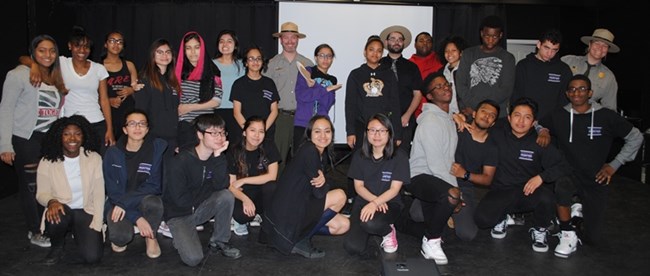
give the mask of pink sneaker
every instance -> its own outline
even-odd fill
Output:
[[[398,247],[398,243],[396,235],[396,231],[393,224],[390,224],[391,230],[391,232],[383,237],[383,242],[382,240],[381,246],[386,253],[392,253],[397,251]]]

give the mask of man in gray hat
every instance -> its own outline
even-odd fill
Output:
[[[588,46],[585,56],[566,55],[560,59],[568,64],[574,75],[581,74],[588,76],[592,84],[593,95],[590,101],[600,103],[600,105],[617,112],[617,95],[618,85],[615,76],[611,70],[606,66],[602,62],[608,53],[618,53],[621,49],[614,43],[614,36],[609,30],[600,28],[595,30],[591,36],[582,36],[580,40]]]
[[[398,92],[400,104],[402,137],[397,137],[397,140],[401,140],[401,146],[406,152],[410,152],[410,150],[416,123],[414,113],[420,104],[422,97],[419,89],[421,86],[422,81],[420,77],[419,69],[416,64],[406,59],[402,55],[402,50],[411,43],[411,34],[409,30],[403,26],[395,25],[387,28],[382,31],[380,36],[384,41],[389,54],[380,60],[380,64],[390,67],[394,74],[398,84]]]
[[[279,38],[283,51],[271,59],[269,63],[268,68],[264,75],[272,79],[276,84],[280,97],[279,106],[278,104],[279,112],[276,122],[275,142],[277,146],[282,160],[278,173],[281,173],[287,162],[287,158],[290,148],[293,143],[294,116],[296,108],[295,88],[298,71],[297,62],[302,63],[305,67],[314,66],[312,61],[297,52],[297,48],[299,43],[299,39],[307,37],[306,35],[299,32],[297,24],[290,22],[286,22],[281,25],[280,32],[272,34],[274,38]]]

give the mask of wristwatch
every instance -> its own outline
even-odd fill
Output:
[[[462,179],[466,181],[468,181],[470,177],[470,172],[468,171],[467,170]]]

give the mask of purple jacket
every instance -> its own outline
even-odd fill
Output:
[[[329,111],[335,102],[335,93],[326,91],[326,84],[316,83],[313,87],[309,87],[304,77],[299,72],[297,78],[295,90],[297,105],[294,120],[294,125],[297,126],[306,127],[310,119],[316,114],[328,116]],[[315,66],[306,68],[310,73],[316,70]]]

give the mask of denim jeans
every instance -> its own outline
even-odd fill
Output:
[[[234,205],[234,196],[229,190],[225,189],[213,193],[195,209],[193,214],[185,216],[172,218],[166,222],[170,230],[173,237],[173,245],[178,251],[182,261],[189,266],[196,266],[203,260],[204,254],[200,239],[196,230],[196,226],[205,222],[214,217],[215,221],[213,227],[213,231],[209,242],[228,242],[231,234],[230,229],[230,223],[232,216]]]

